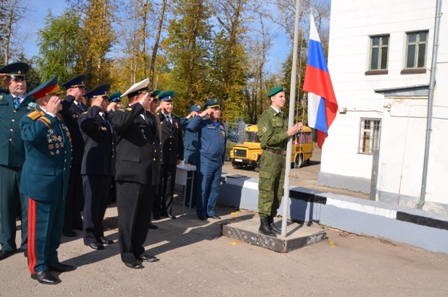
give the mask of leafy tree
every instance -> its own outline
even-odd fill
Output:
[[[81,22],[80,15],[72,12],[66,12],[60,16],[56,17],[49,11],[48,15],[45,20],[46,26],[38,32],[39,57],[37,61],[42,77],[44,81],[49,79],[55,75],[58,75],[59,81],[64,82],[77,75],[82,71],[81,56],[79,55],[84,45],[82,41],[83,30],[81,27]]]
[[[175,108],[177,113],[181,114],[185,114],[193,104],[205,101],[211,94],[209,77],[210,67],[209,63],[211,46],[211,35],[210,14],[203,0],[177,0],[173,2],[174,6],[173,17],[168,28],[168,37],[163,41],[163,45],[167,54],[169,62],[173,65],[171,70],[168,75],[169,79],[163,89],[173,89],[176,93],[176,101]]]
[[[116,8],[113,4],[113,0],[88,0],[85,7],[85,16],[82,21],[84,29],[83,39],[84,37],[85,45],[81,53],[85,66],[85,72],[90,83],[89,87],[93,87],[102,83],[110,82],[111,61],[107,56],[112,46],[115,39],[115,35],[112,26],[112,20],[114,20],[114,12]]]

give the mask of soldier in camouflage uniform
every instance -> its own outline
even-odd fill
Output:
[[[263,114],[257,124],[259,137],[263,151],[260,162],[259,183],[259,202],[258,200],[259,215],[261,222],[259,233],[276,237],[275,233],[279,234],[282,232],[276,226],[273,219],[276,214],[281,202],[283,191],[284,173],[285,175],[286,150],[288,138],[300,132],[302,128],[302,123],[297,123],[288,130],[288,119],[281,110],[286,101],[285,95],[283,87],[279,86],[270,90],[268,96],[271,101],[271,105]]]

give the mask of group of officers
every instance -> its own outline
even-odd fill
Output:
[[[43,284],[56,284],[60,282],[50,271],[65,272],[75,270],[74,266],[60,263],[57,251],[62,236],[77,236],[73,229],[82,229],[85,246],[98,250],[113,242],[104,236],[103,220],[108,203],[111,188],[115,191],[118,215],[118,243],[122,260],[127,267],[135,269],[143,268],[142,262],[154,262],[160,260],[145,250],[144,245],[149,228],[157,228],[150,220],[162,217],[177,218],[172,212],[174,185],[177,166],[183,161],[187,164],[196,166],[193,193],[197,217],[204,222],[209,218],[221,219],[214,211],[219,193],[221,174],[226,152],[226,129],[221,119],[220,99],[209,99],[203,107],[194,104],[188,117],[180,118],[172,114],[175,91],[149,90],[149,78],[134,84],[126,92],[109,94],[110,84],[102,84],[86,92],[85,75],[80,75],[62,84],[67,91],[60,90],[57,75],[27,94],[26,90],[26,73],[30,67],[25,63],[17,62],[0,67],[0,72],[5,88],[0,90],[0,261],[20,251],[24,252],[32,278]],[[258,125],[262,150],[259,187],[260,233],[273,237],[281,232],[273,222],[282,199],[286,146],[289,138],[301,131],[302,122],[288,129],[287,118],[281,111],[286,102],[283,87],[275,87],[268,94],[271,105],[261,117]],[[21,221],[21,248],[16,247],[16,214],[20,207]],[[121,98],[127,96],[128,106],[121,106]]]
[[[0,89],[0,219],[0,261],[22,251],[27,259],[32,278],[43,284],[56,284],[60,282],[50,271],[65,272],[75,270],[74,266],[60,263],[57,252],[62,235],[69,237],[77,236],[75,229],[82,230],[84,244],[98,251],[113,242],[104,236],[103,220],[108,203],[111,189],[115,192],[118,215],[118,243],[122,260],[127,267],[136,269],[143,268],[142,262],[154,262],[160,259],[144,250],[144,244],[149,228],[158,228],[151,221],[151,216],[155,221],[162,216],[175,219],[172,209],[176,168],[182,162],[197,166],[194,190],[197,215],[200,220],[220,219],[214,212],[219,190],[221,171],[226,151],[226,131],[220,119],[220,99],[209,99],[203,107],[198,104],[192,106],[190,115],[182,119],[172,114],[175,91],[149,90],[149,79],[135,83],[126,92],[109,94],[110,84],[102,84],[86,92],[85,75],[80,75],[62,84],[66,91],[60,90],[57,75],[27,94],[26,88],[26,73],[30,67],[25,63],[17,62],[0,67],[0,73],[5,89]],[[20,206],[21,222],[21,243],[18,249],[15,241],[17,212]],[[127,97],[129,104],[121,107],[122,97]]]

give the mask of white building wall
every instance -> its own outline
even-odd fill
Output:
[[[417,99],[413,100],[400,98],[390,99],[373,91],[378,89],[406,87],[430,83],[430,70],[422,74],[401,74],[405,64],[406,32],[429,30],[426,66],[428,70],[431,65],[436,1],[406,0],[332,0],[330,30],[329,57],[329,69],[340,109],[347,108],[347,113],[339,113],[330,129],[322,151],[322,160],[319,184],[369,192],[373,156],[358,153],[360,142],[360,123],[362,118],[380,119],[382,123],[377,191],[377,199],[394,203],[415,207],[420,195],[422,176],[426,121],[427,100]],[[442,190],[448,181],[448,157],[443,152],[443,147],[447,147],[448,81],[448,37],[442,32],[448,32],[447,23],[442,21],[438,61],[437,84],[435,98],[431,153],[430,153],[426,202],[432,208],[438,208],[431,203],[448,204],[448,199]],[[380,75],[366,75],[369,61],[370,36],[389,34],[388,74]],[[390,109],[384,107],[390,104]]]

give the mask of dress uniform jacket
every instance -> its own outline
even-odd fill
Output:
[[[0,243],[2,246],[2,250],[13,251],[16,249],[16,211],[20,201],[22,209],[21,232],[21,247],[26,249],[27,231],[27,220],[26,201],[25,197],[19,197],[19,184],[22,167],[25,160],[25,154],[24,143],[20,135],[20,119],[34,108],[27,105],[35,100],[32,96],[27,96],[21,103],[17,109],[14,108],[14,102],[13,97],[8,90],[0,89],[0,176],[2,183],[0,190],[0,204],[1,218]]]
[[[149,184],[156,185],[159,181],[159,173],[160,159],[158,158],[160,149],[160,140],[157,127],[153,115],[145,112],[141,104],[137,103],[124,109],[112,112],[110,115],[110,121],[116,133],[116,148],[117,152],[116,157],[116,181],[125,181],[136,182],[142,184]],[[147,115],[145,119],[141,116],[143,114]]]
[[[170,165],[177,164],[177,160],[183,160],[184,152],[184,147],[182,134],[180,122],[180,118],[178,116],[171,114],[172,123],[169,122],[161,112],[159,115],[162,131],[162,164],[166,165]]]
[[[47,114],[38,107],[33,112],[23,117],[20,124],[21,136],[25,143],[26,158],[23,168],[20,187],[21,192],[28,198],[28,265],[32,274],[48,269],[48,265],[55,265],[59,262],[56,250],[59,246],[64,220],[65,199],[67,192],[70,173],[71,153],[70,133],[63,119],[59,114],[54,117]]]
[[[25,160],[25,151],[23,145],[23,141],[20,136],[20,121],[23,116],[32,110],[32,107],[29,107],[28,104],[35,101],[32,96],[27,96],[22,102],[16,110],[14,107],[13,96],[6,90],[0,90],[0,165],[15,167],[22,167]]]
[[[81,172],[82,175],[99,175],[112,176],[114,171],[115,163],[115,156],[113,136],[113,129],[110,123],[98,113],[102,110],[98,106],[93,106],[79,116],[79,124],[84,143],[84,153],[82,161]]]
[[[81,114],[85,111],[87,111],[87,107],[85,104],[81,103],[83,107],[83,110],[74,103],[75,97],[70,95],[62,101],[63,108],[60,113],[61,113],[71,134],[72,143],[73,149],[73,154],[72,165],[81,165],[84,149],[84,143],[82,135],[78,124],[78,120]]]
[[[67,193],[67,189],[70,170],[72,152],[71,147],[70,133],[63,119],[59,114],[55,117],[47,115],[37,106],[37,109],[23,118],[20,124],[21,136],[25,142],[26,160],[23,167],[20,190],[27,197],[31,197],[35,200],[49,201],[54,200],[64,200]],[[45,121],[50,128],[49,128],[41,121]]]

